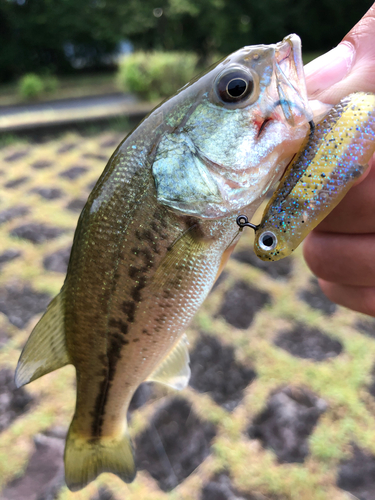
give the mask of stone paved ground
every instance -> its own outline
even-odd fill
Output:
[[[121,138],[121,134],[110,131],[87,137],[72,133],[41,144],[17,142],[0,149],[0,486],[1,500],[121,500],[266,500],[314,500],[375,499],[375,321],[336,306],[323,297],[298,252],[289,259],[275,263],[263,263],[252,256],[252,232],[246,231],[233,257],[189,329],[192,367],[191,385],[179,394],[150,384],[142,385],[133,399],[129,414],[131,432],[137,451],[138,477],[132,485],[126,485],[110,474],[103,475],[83,491],[73,494],[64,485],[62,463],[64,437],[74,408],[74,370],[69,366],[46,376],[21,390],[15,390],[12,377],[20,351],[40,315],[62,284],[75,225],[84,201],[112,152]]]

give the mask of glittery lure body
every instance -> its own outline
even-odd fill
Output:
[[[341,200],[353,184],[366,170],[370,159],[375,150],[375,95],[368,93],[354,93],[344,98],[338,105],[334,106],[328,114],[316,127],[302,147],[296,158],[287,169],[277,189],[266,207],[260,224],[256,230],[254,249],[259,259],[274,261],[289,255],[319,223]]]

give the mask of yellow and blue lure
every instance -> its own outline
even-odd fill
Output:
[[[366,170],[370,159],[375,150],[375,95],[368,93],[355,93],[346,97],[337,105],[333,107],[325,118],[311,132],[296,158],[287,169],[278,188],[268,203],[259,226],[252,226],[256,230],[254,248],[256,255],[263,260],[275,261],[288,256],[319,223],[341,200],[353,184]],[[245,225],[244,216],[239,216],[238,225]]]

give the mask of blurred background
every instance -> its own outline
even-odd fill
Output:
[[[343,0],[339,2],[332,0],[273,0],[232,2],[228,0],[163,0],[158,3],[151,0],[64,0],[60,1],[34,0],[0,0],[0,106],[10,105],[21,101],[55,99],[128,91],[135,92],[147,99],[168,95],[194,75],[216,60],[245,45],[275,43],[291,32],[296,32],[302,38],[305,57],[309,59],[334,47],[371,5],[371,0]],[[154,56],[145,61],[141,54],[145,51],[155,51]],[[123,57],[133,52],[135,57],[126,63]],[[166,67],[176,69],[172,73],[163,71]]]
[[[334,0],[165,0],[157,3],[150,0],[0,0],[0,500],[375,500],[375,320],[342,308],[325,298],[303,260],[300,248],[290,258],[274,263],[263,263],[253,256],[251,231],[245,231],[232,258],[188,330],[192,375],[189,387],[179,394],[153,384],[142,384],[134,397],[128,414],[139,472],[134,483],[127,485],[111,474],[105,474],[80,492],[70,493],[64,484],[63,461],[64,438],[75,407],[75,372],[69,365],[16,391],[13,380],[14,370],[21,350],[38,319],[63,282],[77,220],[89,194],[115,148],[147,112],[207,66],[243,45],[275,43],[291,32],[301,35],[305,62],[334,47],[371,5],[372,1]]]

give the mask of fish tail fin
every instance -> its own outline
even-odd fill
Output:
[[[103,472],[110,472],[115,474],[128,484],[134,480],[136,473],[132,444],[126,428],[120,436],[93,438],[85,437],[74,431],[74,421],[73,419],[67,438],[66,442],[64,462],[65,462],[65,478],[68,488],[72,491],[77,491],[83,488]]]
[[[52,300],[44,314],[33,330],[22,352],[16,369],[15,380],[17,388],[22,386],[46,374],[70,363],[69,357],[66,344],[64,318],[64,293],[63,290]]]

